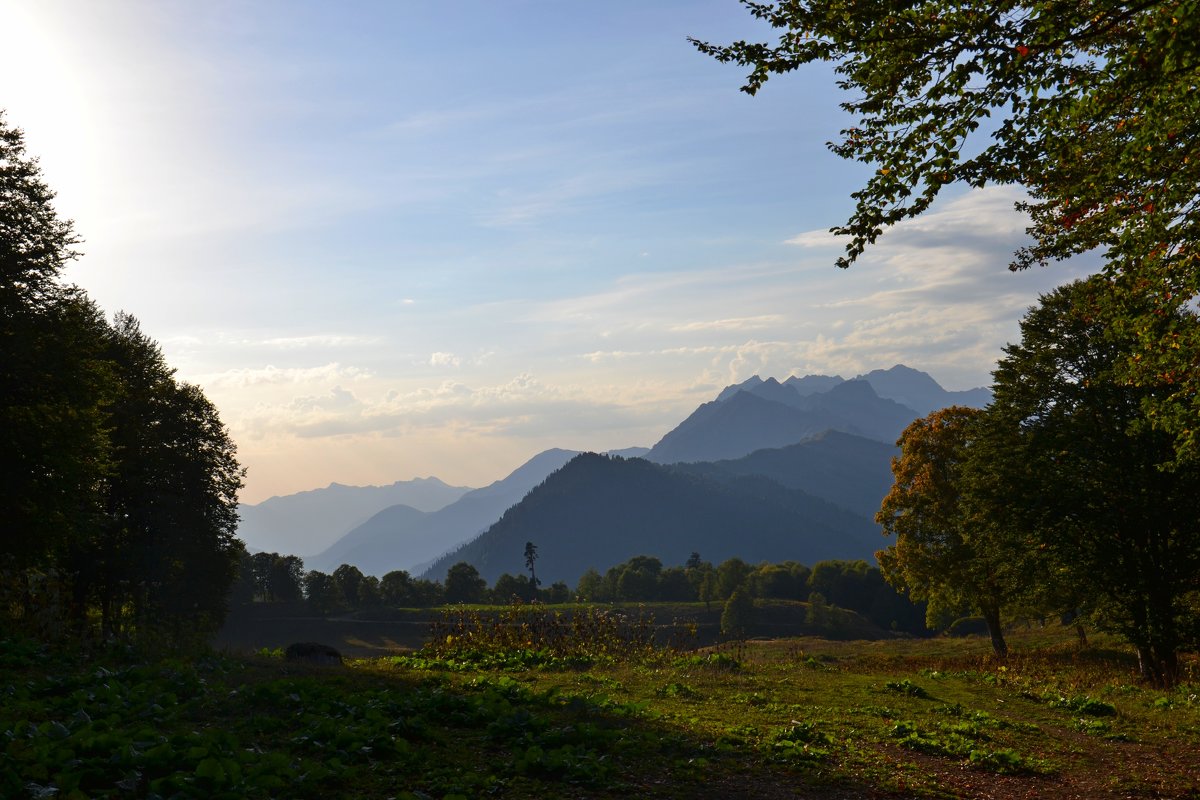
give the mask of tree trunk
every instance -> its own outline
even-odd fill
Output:
[[[998,604],[988,604],[981,607],[984,619],[987,625],[995,655],[1002,659],[1006,658],[1008,650],[1004,637],[1000,617],[1000,609]]]
[[[1137,645],[1137,651],[1140,675],[1143,679],[1158,688],[1172,688],[1178,684],[1179,678],[1179,670],[1177,653],[1173,650],[1165,651],[1161,648],[1144,645]]]
[[[1082,623],[1076,623],[1075,626],[1079,641],[1080,648],[1086,648],[1088,645],[1086,630]]]

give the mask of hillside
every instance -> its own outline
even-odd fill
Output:
[[[799,490],[786,488],[761,476],[745,475],[708,476],[665,467],[640,459],[612,458],[591,453],[580,455],[552,475],[479,537],[435,562],[425,574],[441,579],[452,564],[462,560],[474,565],[490,583],[503,573],[522,573],[524,543],[531,540],[539,547],[538,575],[546,583],[562,579],[572,586],[588,568],[605,568],[639,554],[656,556],[666,564],[682,564],[693,551],[714,563],[736,556],[750,562],[795,560],[807,563],[833,558],[871,558],[880,544],[877,528],[866,519]]]
[[[651,449],[646,458],[659,463],[714,461],[739,458],[760,449],[788,446],[828,430],[841,431],[889,443],[894,442],[905,426],[918,416],[917,412],[894,401],[879,397],[868,382],[858,380],[841,382],[824,392],[801,395],[793,389],[773,380],[758,382],[749,389],[736,391],[725,399],[703,404],[677,427],[668,433]]]
[[[304,555],[320,552],[356,526],[364,522],[384,508],[400,503],[425,512],[437,511],[471,491],[471,487],[451,486],[434,477],[397,482],[387,486],[350,486],[332,483],[327,487],[269,499],[255,505],[239,504],[238,536],[252,550]]]
[[[383,509],[336,541],[321,553],[306,560],[306,567],[329,572],[344,563],[355,565],[366,574],[381,576],[395,569],[414,570],[483,531],[548,475],[578,454],[574,451],[551,449],[538,454],[504,478],[485,487],[468,492],[449,505],[430,513],[402,505]]]
[[[717,478],[758,475],[771,479],[785,488],[798,489],[871,520],[893,482],[889,460],[899,452],[896,447],[874,440],[838,431],[826,431],[816,436],[786,447],[760,450],[738,459],[673,465],[676,470]]]

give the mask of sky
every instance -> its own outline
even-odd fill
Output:
[[[755,98],[738,91],[744,71],[703,57],[686,40],[762,39],[769,35],[735,0],[464,0],[392,2],[105,0],[9,0],[0,7],[0,105],[40,163],[61,215],[74,220],[85,253],[65,274],[111,313],[129,311],[158,342],[181,380],[199,384],[218,407],[248,470],[243,502],[339,483],[378,484],[433,475],[454,485],[485,486],[548,447],[599,450],[652,445],[701,403],[752,375],[857,374],[902,363],[924,370],[950,390],[987,385],[996,360],[1039,294],[1089,271],[1086,261],[1012,274],[1008,258],[1025,240],[1019,188],[952,189],[925,215],[895,227],[849,271],[832,266],[843,245],[826,231],[846,220],[869,167],[836,159],[825,146],[850,124],[831,68],[817,65],[771,81]]]

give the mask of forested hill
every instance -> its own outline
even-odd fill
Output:
[[[588,568],[602,569],[637,555],[657,556],[666,564],[683,564],[693,551],[715,563],[735,556],[750,562],[793,560],[809,564],[826,559],[871,559],[875,550],[885,544],[873,522],[802,491],[790,489],[761,476],[701,474],[658,465],[641,459],[625,459],[586,453],[573,459],[532,491],[481,536],[435,562],[425,574],[442,577],[452,564],[465,560],[490,582],[504,573],[519,574],[525,570],[523,553],[526,541],[538,546],[537,576],[545,583],[562,580],[573,586]]]
[[[795,444],[780,448],[762,449],[738,459],[713,462],[683,463],[673,465],[673,469],[722,480],[737,476],[759,475],[770,479],[787,488],[802,490],[871,520],[894,481],[890,466],[891,458],[899,454],[899,449],[893,445],[838,431],[830,430]]]

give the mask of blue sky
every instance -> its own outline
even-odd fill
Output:
[[[1082,273],[1083,264],[1013,275],[1004,266],[1024,235],[1012,188],[952,192],[926,216],[897,228],[849,272],[831,266],[840,246],[824,232],[844,220],[867,167],[837,160],[824,146],[846,123],[831,69],[815,67],[772,82],[754,99],[738,91],[742,73],[699,55],[685,40],[753,38],[763,32],[736,2],[195,2],[16,0],[0,8],[0,99],[84,239],[86,255],[68,273],[109,311],[128,310],[158,339],[181,378],[200,384],[218,405],[249,469],[246,502],[330,483],[383,483],[431,474],[464,486],[490,483],[545,447],[604,449],[650,444],[725,385],[756,374],[857,373],[902,362],[927,371],[950,389],[981,385],[1037,294]]]

